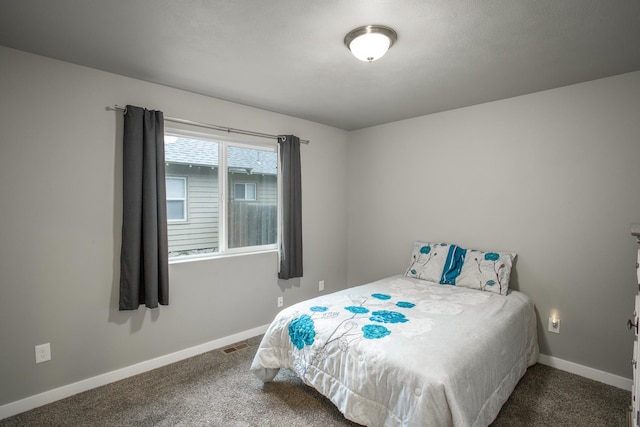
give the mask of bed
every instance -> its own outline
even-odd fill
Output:
[[[456,245],[416,243],[410,265],[406,273],[301,302],[281,311],[267,329],[250,368],[264,383],[273,380],[281,368],[291,369],[306,383],[331,400],[348,420],[368,426],[487,426],[493,421],[527,368],[536,362],[538,353],[534,306],[526,294],[508,289],[508,276],[504,276],[504,253],[486,257],[487,253],[467,251],[455,260]],[[476,274],[477,283],[464,280],[464,262],[471,264]],[[446,263],[450,259],[457,273],[452,283],[444,283],[452,278]],[[425,253],[424,245],[431,245],[430,253]],[[469,287],[459,284],[472,283]]]

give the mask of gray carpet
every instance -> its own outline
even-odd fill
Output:
[[[0,421],[0,426],[257,426],[358,426],[346,420],[328,400],[303,383],[289,371],[283,369],[272,383],[263,384],[248,371],[261,335],[243,343],[233,346],[238,349],[227,354],[216,350],[133,377],[88,391]],[[528,370],[492,425],[496,427],[527,426],[626,426],[626,409],[631,401],[629,392],[539,364]]]

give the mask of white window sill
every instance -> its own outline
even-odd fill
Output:
[[[276,253],[279,251],[276,249],[264,249],[262,250],[256,250],[248,252],[229,252],[222,254],[215,254],[197,255],[181,257],[173,258],[169,258],[169,264],[178,264],[194,262],[228,258],[232,257],[245,256],[255,255],[269,253]]]

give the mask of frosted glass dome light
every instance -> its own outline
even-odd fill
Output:
[[[369,25],[357,28],[348,33],[345,37],[344,42],[355,57],[363,61],[370,62],[381,58],[394,43],[397,39],[397,33],[391,28],[379,25]]]

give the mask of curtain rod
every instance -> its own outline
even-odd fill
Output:
[[[224,131],[228,133],[234,133],[265,138],[274,139],[284,139],[284,137],[280,135],[275,135],[252,131],[232,128],[216,125],[182,119],[168,116],[164,116],[164,120],[166,121],[211,129],[215,130]],[[123,107],[116,104],[114,107],[106,107],[109,109],[122,111],[126,114],[126,107]],[[310,140],[301,140],[300,143],[309,144]]]

